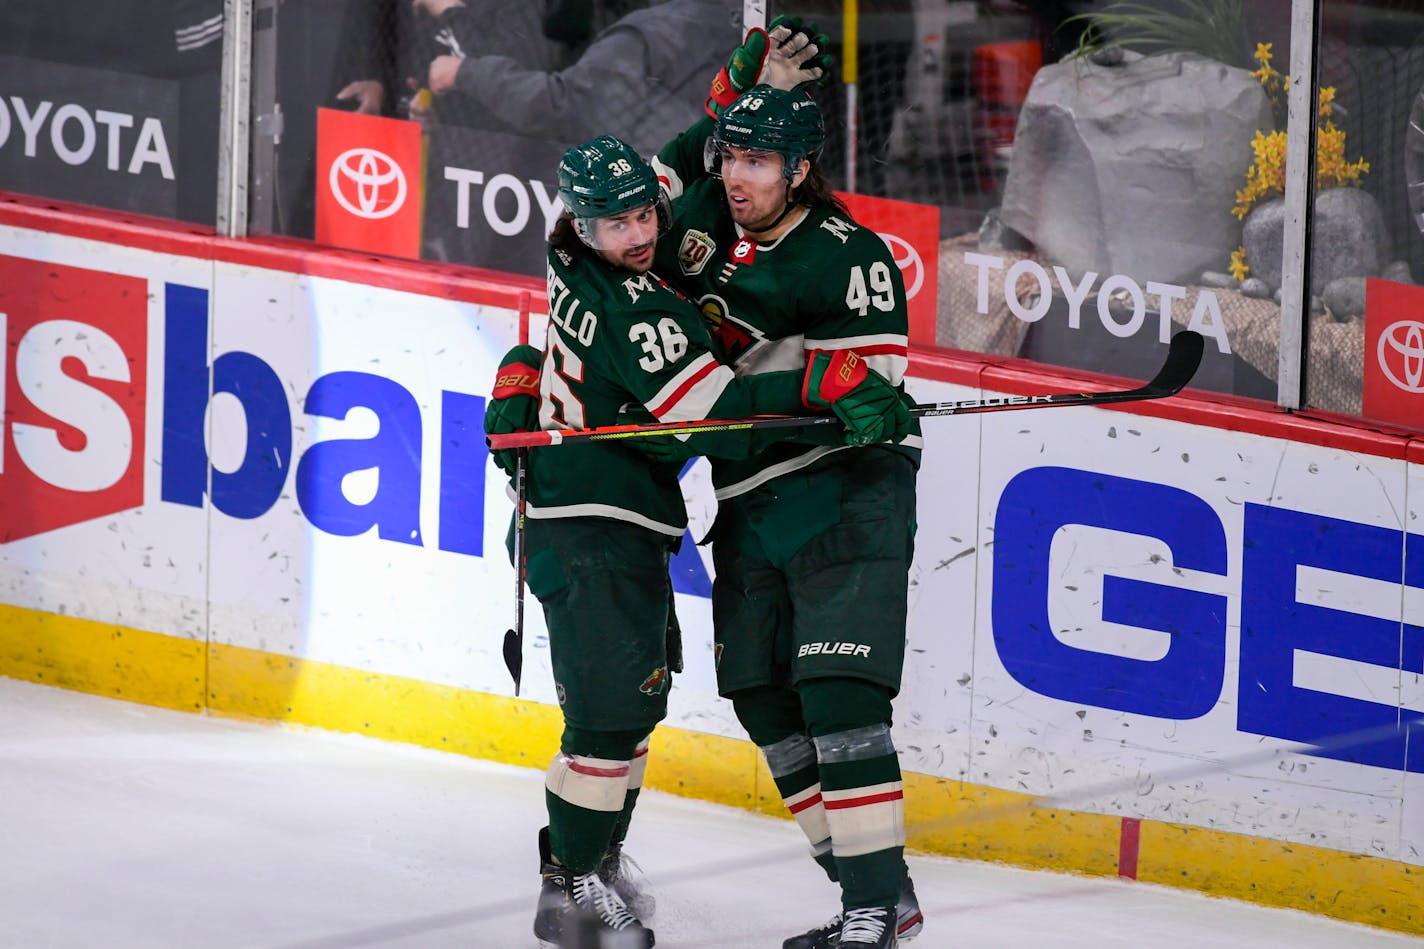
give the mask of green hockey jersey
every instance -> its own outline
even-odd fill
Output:
[[[641,406],[660,422],[804,413],[800,399],[801,373],[782,372],[759,379],[739,379],[715,357],[712,340],[696,306],[653,272],[639,275],[610,265],[592,251],[567,252],[551,246],[547,266],[549,324],[540,383],[540,427],[545,430],[589,428],[619,424],[622,411]],[[577,442],[531,452],[526,512],[531,518],[604,517],[636,524],[664,534],[680,536],[686,525],[685,506],[677,478],[680,463],[656,464],[626,441]],[[690,440],[698,451],[749,452],[760,446],[752,440],[699,435]]]
[[[746,237],[729,213],[721,180],[706,174],[703,148],[714,127],[705,118],[665,147],[653,163],[674,208],[672,227],[659,243],[655,268],[697,301],[722,354],[740,378],[777,370],[803,370],[811,350],[853,349],[895,386],[902,386],[907,366],[908,317],[902,276],[883,240],[838,209],[826,204],[795,210],[791,229],[771,243],[761,244]],[[778,442],[750,459],[714,461],[714,482],[719,499],[739,495],[777,476],[804,467],[845,446]],[[918,464],[921,441],[918,425],[897,448]]]

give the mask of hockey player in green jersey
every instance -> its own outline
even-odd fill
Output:
[[[556,694],[565,720],[560,749],[545,777],[549,825],[540,832],[541,892],[533,930],[543,946],[573,946],[591,927],[624,945],[652,946],[653,934],[618,894],[619,853],[641,782],[650,733],[666,713],[670,677],[682,669],[667,560],[687,527],[678,463],[661,462],[621,441],[574,444],[534,451],[528,457],[525,549],[528,586],[541,603],[547,625]],[[567,209],[551,233],[548,260],[549,329],[544,353],[518,348],[498,375],[485,431],[574,429],[615,424],[632,407],[664,422],[832,409],[845,425],[836,440],[857,443],[901,436],[910,423],[898,391],[853,352],[832,352],[794,370],[739,378],[714,356],[712,341],[697,309],[652,270],[659,232],[667,226],[665,205],[653,169],[625,144],[606,135],[569,150],[558,168],[560,195]],[[691,436],[685,453],[745,453],[759,448],[743,434]],[[496,461],[508,470],[510,457],[496,452]]]
[[[765,758],[784,801],[807,836],[815,859],[841,887],[841,912],[827,924],[785,941],[786,948],[888,946],[918,934],[924,922],[902,857],[905,838],[902,780],[890,730],[893,697],[899,691],[905,647],[908,581],[915,525],[915,482],[921,443],[917,426],[907,435],[863,447],[778,443],[749,459],[712,461],[719,512],[712,531],[714,632],[719,689]],[[665,147],[654,163],[674,209],[673,228],[658,250],[657,268],[699,304],[723,353],[740,378],[808,366],[826,354],[853,349],[894,385],[901,385],[907,366],[908,310],[900,272],[880,237],[855,222],[831,190],[817,160],[825,136],[818,108],[807,94],[756,85]],[[708,112],[717,111],[718,86],[727,87],[725,73],[714,86]]]

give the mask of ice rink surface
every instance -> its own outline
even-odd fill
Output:
[[[302,949],[349,947],[534,947],[530,926],[538,881],[534,834],[543,821],[542,773],[353,736],[288,729],[173,712],[0,678],[0,948],[115,947]],[[1289,947],[1293,949],[1422,946],[1423,940],[1314,917],[1142,884],[1018,870],[975,862],[912,856],[909,861],[928,924],[915,949],[1094,947]],[[778,947],[783,937],[821,922],[834,911],[835,892],[805,854],[804,841],[792,823],[653,792],[643,793],[628,845],[653,883],[659,910],[651,921],[659,947]]]

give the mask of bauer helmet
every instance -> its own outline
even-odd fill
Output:
[[[783,157],[782,175],[789,181],[802,159],[817,159],[825,142],[825,130],[819,108],[805,92],[779,90],[764,84],[753,87],[742,95],[719,115],[711,142],[713,155],[708,156],[715,165],[724,147],[735,147],[780,153]]]
[[[670,219],[668,205],[653,169],[633,148],[615,137],[604,135],[569,149],[564,155],[558,167],[559,197],[574,219],[575,231],[584,243],[596,249],[594,221],[627,212],[652,204],[657,214],[659,235],[666,230]]]

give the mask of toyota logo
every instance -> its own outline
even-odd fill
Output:
[[[907,300],[915,298],[924,281],[924,266],[922,258],[914,247],[907,241],[897,235],[882,232],[878,234],[890,250],[895,263],[901,271],[906,287]]]
[[[1424,323],[1408,320],[1395,322],[1384,329],[1379,338],[1377,349],[1377,360],[1382,371],[1392,384],[1401,390],[1412,393],[1424,393]]]
[[[334,197],[341,206],[358,217],[375,220],[393,216],[403,205],[407,195],[407,184],[405,176],[399,166],[383,152],[367,147],[358,147],[343,152],[332,163],[329,175],[329,186]]]

